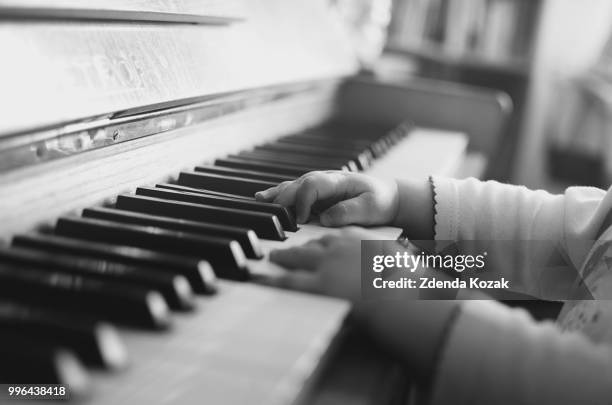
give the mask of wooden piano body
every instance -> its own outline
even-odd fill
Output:
[[[14,234],[49,230],[58,216],[76,215],[87,206],[112,204],[116,195],[133,191],[135,187],[174,180],[180,171],[282,136],[337,121],[389,130],[400,125],[368,107],[385,105],[384,88],[401,88],[356,76],[359,66],[332,5],[325,1],[253,0],[249,1],[139,0],[73,1],[0,0],[0,49],[2,53],[0,90],[0,238],[8,245]],[[196,313],[176,315],[173,331],[154,334],[131,330],[120,331],[132,360],[129,369],[118,373],[93,371],[91,396],[79,399],[86,403],[268,404],[316,401],[306,388],[341,329],[350,306],[339,300],[274,289],[255,284],[221,281],[218,295],[199,298]],[[417,128],[369,171],[378,176],[452,175],[460,163],[467,139],[460,134]],[[266,249],[299,243],[328,231],[308,224],[285,242],[263,242]],[[322,395],[334,403],[359,400],[349,393]],[[380,229],[381,238],[397,236],[399,229]],[[370,98],[372,86],[378,89],[376,98]]]

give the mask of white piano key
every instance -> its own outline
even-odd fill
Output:
[[[340,328],[349,307],[345,301],[291,292],[249,284],[221,281],[219,294],[213,299],[200,298],[197,306],[202,309],[193,315],[176,317],[173,333],[160,336],[124,330],[122,336],[132,360],[132,367],[125,372],[116,374],[94,373],[92,396],[87,405],[148,403],[163,404],[192,404],[199,403],[232,405],[245,404],[283,404],[297,396]]]

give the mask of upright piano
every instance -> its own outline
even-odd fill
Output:
[[[0,111],[0,384],[65,384],[73,402],[91,404],[197,404],[383,403],[381,398],[354,397],[369,377],[345,377],[345,391],[334,391],[331,374],[361,367],[359,360],[341,365],[349,304],[341,300],[270,287],[259,282],[284,271],[265,261],[268,250],[304,242],[331,230],[313,224],[297,225],[290,209],[253,200],[253,193],[313,170],[363,171],[379,176],[451,175],[460,162],[467,142],[463,135],[412,126],[397,102],[402,87],[359,75],[359,64],[334,2],[322,0],[155,0],[0,0]],[[381,238],[396,238],[400,229],[376,228]],[[383,368],[368,370],[380,379]],[[393,102],[386,101],[385,93],[393,93]],[[3,391],[0,402],[12,399]]]

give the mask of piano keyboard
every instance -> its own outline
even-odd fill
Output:
[[[165,183],[137,188],[134,194],[119,195],[113,207],[86,207],[80,217],[60,217],[51,232],[15,235],[10,247],[0,248],[0,352],[15,346],[0,364],[0,381],[10,383],[55,383],[69,385],[73,395],[89,403],[138,403],[153,399],[157,403],[192,400],[223,398],[223,403],[277,403],[295,397],[338,330],[348,306],[342,301],[271,289],[250,283],[235,283],[280,271],[264,260],[269,249],[297,244],[328,231],[311,224],[298,226],[292,211],[277,204],[254,201],[254,193],[314,170],[365,171],[406,136],[410,127],[403,125],[388,133],[349,130],[335,125],[288,136],[180,173],[176,184]],[[293,329],[292,342],[275,341],[278,358],[270,358],[267,352],[258,353],[258,344],[269,346],[270,331],[278,330],[278,337]],[[252,327],[229,341],[220,341],[220,332],[242,322]],[[127,373],[142,383],[139,390],[122,379]],[[382,230],[381,237],[397,237],[398,229]],[[224,306],[233,300],[245,303],[242,308]],[[211,361],[211,367],[201,370],[201,361]],[[254,364],[267,365],[262,369],[252,369]],[[290,312],[282,308],[300,308]]]

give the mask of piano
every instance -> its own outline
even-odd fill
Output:
[[[71,402],[87,404],[266,404],[385,403],[371,384],[385,385],[394,368],[351,341],[350,305],[342,300],[270,287],[264,281],[284,271],[265,260],[269,250],[303,242],[331,231],[312,223],[298,226],[290,209],[253,200],[253,193],[313,170],[363,171],[378,176],[452,175],[461,163],[467,140],[463,134],[414,127],[395,103],[385,102],[385,92],[401,93],[401,84],[385,83],[359,73],[359,62],[333,2],[286,0],[104,0],[0,0],[0,49],[3,55],[0,79],[0,241],[0,384],[61,384],[67,387]],[[376,228],[381,238],[397,238],[400,229]],[[12,400],[7,392],[1,392],[0,402]]]

